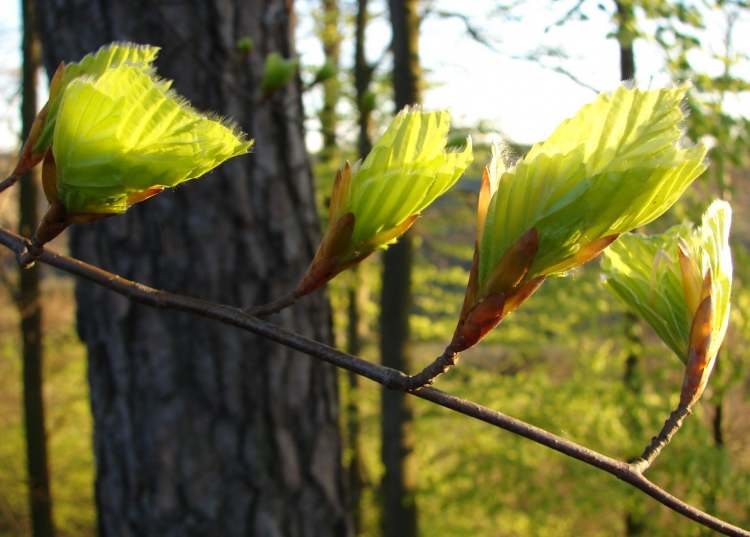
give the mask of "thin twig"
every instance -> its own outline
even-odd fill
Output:
[[[0,183],[0,193],[1,193],[7,189],[15,184],[20,178],[20,176],[16,175],[11,175],[5,179],[1,182]]]
[[[408,392],[408,376],[400,371],[371,363],[247,314],[238,308],[155,289],[127,279],[76,259],[45,250],[39,256],[38,261],[91,281],[138,302],[161,308],[189,312],[249,331],[320,360],[363,376],[388,388],[401,390],[449,409],[508,431],[600,469],[630,484],[669,508],[705,526],[729,536],[750,537],[750,532],[706,513],[673,496],[647,479],[636,467],[602,454],[542,429],[470,401],[459,398],[430,387]],[[10,231],[0,228],[0,242],[18,255],[25,251],[25,239]]]
[[[295,292],[291,292],[276,300],[263,305],[246,308],[243,310],[249,315],[264,317],[277,313],[282,310],[295,304],[298,298],[297,294]]]
[[[637,470],[642,473],[648,469],[659,455],[663,448],[667,446],[672,438],[681,427],[686,417],[690,415],[692,411],[689,406],[680,404],[677,409],[673,411],[665,422],[661,430],[658,435],[652,438],[650,443],[645,449],[641,456],[632,463]]]
[[[418,373],[409,377],[407,381],[407,389],[410,391],[432,384],[436,378],[447,371],[455,365],[459,358],[459,353],[453,351],[449,345],[443,353],[421,371]]]

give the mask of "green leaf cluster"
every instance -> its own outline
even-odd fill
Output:
[[[687,148],[680,145],[682,134],[679,123],[684,119],[680,104],[687,89],[683,87],[645,91],[621,87],[612,94],[603,94],[560,125],[546,141],[535,145],[526,156],[508,171],[498,157],[490,168],[491,198],[480,239],[479,266],[480,287],[509,248],[532,227],[539,233],[539,247],[527,276],[531,277],[561,274],[580,264],[580,255],[585,247],[600,239],[615,236],[651,222],[665,212],[704,169],[705,148],[701,146]]]

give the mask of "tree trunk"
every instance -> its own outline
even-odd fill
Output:
[[[355,43],[354,76],[358,117],[359,132],[358,137],[358,151],[360,158],[364,158],[370,151],[372,146],[371,136],[372,110],[373,104],[369,98],[373,68],[367,60],[365,51],[366,39],[366,30],[369,18],[368,5],[368,0],[358,0],[355,22]]]
[[[359,404],[360,393],[359,389],[361,378],[350,371],[347,375],[348,385],[347,428],[350,454],[348,472],[348,482],[352,515],[356,536],[363,533],[363,516],[362,496],[368,480],[361,438],[361,414]],[[369,17],[367,0],[358,0],[355,18],[354,79],[358,126],[358,157],[363,160],[370,151],[372,146],[370,134],[372,107],[368,97],[372,74],[372,68],[368,62],[365,54],[366,32]],[[347,291],[348,312],[347,319],[347,352],[354,355],[359,355],[362,346],[360,325],[361,299],[366,293],[366,281],[361,277],[358,267],[351,268],[352,275],[351,282]]]
[[[78,283],[78,330],[88,349],[97,472],[96,489],[100,536],[126,537],[218,536],[324,537],[350,535],[341,468],[336,377],[334,370],[264,339],[189,314],[163,312],[143,306],[86,283]],[[235,159],[203,179],[162,194],[123,215],[72,230],[72,253],[113,271],[156,287],[243,306],[266,302],[293,287],[312,256],[319,236],[311,173],[303,142],[299,80],[263,99],[258,85],[267,53],[294,56],[291,0],[156,2],[152,0],[101,0],[95,3],[72,0],[45,0],[43,8],[46,66],[51,70],[59,60],[73,60],[111,40],[130,40],[160,45],[159,73],[175,80],[175,88],[197,107],[233,117],[256,141],[253,154]],[[289,328],[319,340],[330,341],[330,312],[322,292],[279,315],[277,320]],[[248,36],[255,46],[249,56],[236,50],[237,41]]]
[[[362,495],[366,480],[366,471],[364,465],[363,447],[361,439],[360,412],[359,402],[360,396],[360,376],[350,371],[346,375],[348,385],[347,396],[346,421],[349,455],[347,475],[349,498],[349,506],[352,518],[355,535],[360,535],[363,529],[362,516]],[[346,351],[354,356],[359,355],[361,350],[360,325],[360,305],[358,283],[362,283],[356,267],[352,271],[353,282],[347,290],[348,311],[347,328]]]
[[[633,7],[630,2],[615,1],[616,9],[615,18],[617,22],[617,37],[619,46],[620,66],[620,81],[626,81],[635,80],[635,62],[633,45],[634,37],[633,31],[634,19]],[[642,343],[636,327],[639,321],[637,316],[631,312],[627,312],[625,316],[626,326],[625,336],[628,346],[628,354],[626,358],[623,376],[625,387],[635,399],[642,393],[642,381],[639,364],[640,360],[639,352],[642,348]],[[642,503],[640,499],[634,499],[636,509],[625,512],[625,536],[634,537],[645,534],[646,526],[642,511]],[[642,437],[640,424],[636,412],[632,410],[628,411],[628,425],[634,438]]]
[[[384,390],[382,394],[382,458],[385,469],[382,484],[384,537],[415,537],[418,533],[416,495],[416,472],[414,456],[413,403],[403,392]],[[383,365],[404,371],[413,371],[409,341],[410,337],[409,318],[412,303],[411,276],[413,261],[413,247],[411,233],[407,233],[385,252],[382,282],[381,313],[381,357]],[[418,20],[416,0],[389,0],[393,42],[393,79],[396,110],[420,102],[420,72],[418,52]]]
[[[40,265],[36,264],[20,272],[19,308],[21,319],[24,413],[29,499],[32,531],[33,537],[50,537],[54,535],[45,425],[45,411],[43,393],[43,365],[42,308],[40,300]],[[37,111],[37,77],[41,64],[41,44],[39,40],[35,0],[23,0],[22,81],[22,140],[27,138]],[[32,235],[38,223],[38,170],[24,176],[20,183],[20,233],[27,237]]]
[[[633,80],[635,77],[635,65],[633,45],[634,37],[632,30],[632,26],[634,23],[634,10],[631,2],[616,1],[617,36],[619,45],[620,55],[620,79],[623,81]]]

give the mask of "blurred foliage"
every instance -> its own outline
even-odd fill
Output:
[[[85,537],[95,535],[95,515],[93,505],[93,486],[94,468],[90,411],[86,378],[85,349],[76,336],[73,320],[74,310],[72,279],[65,277],[51,277],[47,272],[42,292],[45,305],[44,331],[45,367],[44,372],[50,469],[55,523],[60,537]],[[19,323],[17,310],[11,300],[7,288],[0,288],[0,402],[0,537],[19,537],[29,534],[25,455],[23,436]]]

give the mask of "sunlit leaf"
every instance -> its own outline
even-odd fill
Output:
[[[65,90],[72,81],[79,77],[84,76],[96,79],[101,76],[108,70],[126,64],[153,74],[153,64],[159,52],[159,47],[123,42],[115,42],[101,47],[98,51],[86,55],[78,62],[66,64],[62,67],[61,75],[59,81],[51,86],[48,109],[41,135],[34,145],[34,150],[38,152],[46,149],[51,143],[59,106]],[[166,89],[172,84],[168,81],[162,81]]]
[[[354,244],[364,243],[382,231],[396,227],[409,217],[422,211],[457,181],[472,159],[471,140],[467,138],[466,148],[459,151],[445,151],[451,115],[446,111],[423,112],[416,109],[407,109],[399,113],[362,163],[353,172],[351,189],[346,204],[341,207],[341,212],[352,212],[357,220],[352,240]]]
[[[378,248],[385,248],[409,229],[421,212],[455,183],[472,160],[471,140],[467,138],[466,147],[458,151],[447,151],[446,147],[451,115],[446,111],[425,112],[408,108],[399,113],[362,163],[351,167],[347,164],[337,175],[331,198],[329,227],[322,244],[337,243],[328,236],[344,228],[336,224],[351,214],[354,218],[353,232],[346,237],[348,248],[333,259],[326,257],[327,248],[320,248],[298,290],[302,294],[312,291],[339,272],[358,262]]]
[[[70,82],[62,97],[53,139],[53,151],[57,168],[57,189],[60,200],[70,213],[121,213],[131,205],[161,188],[174,186],[189,179],[199,177],[229,158],[246,152],[252,144],[233,128],[196,111],[159,81],[143,70],[129,65],[106,70],[99,78],[80,77]]]
[[[621,87],[612,94],[603,94],[559,126],[545,142],[535,145],[522,161],[493,180],[498,186],[489,206],[480,245],[479,280],[483,285],[492,268],[521,235],[532,228],[536,228],[540,238],[539,249],[528,277],[565,273],[577,264],[577,251],[606,236],[617,235],[648,223],[664,213],[704,169],[705,147],[682,148],[679,144],[682,135],[679,125],[683,118],[680,103],[686,91],[685,87],[647,91]]]

